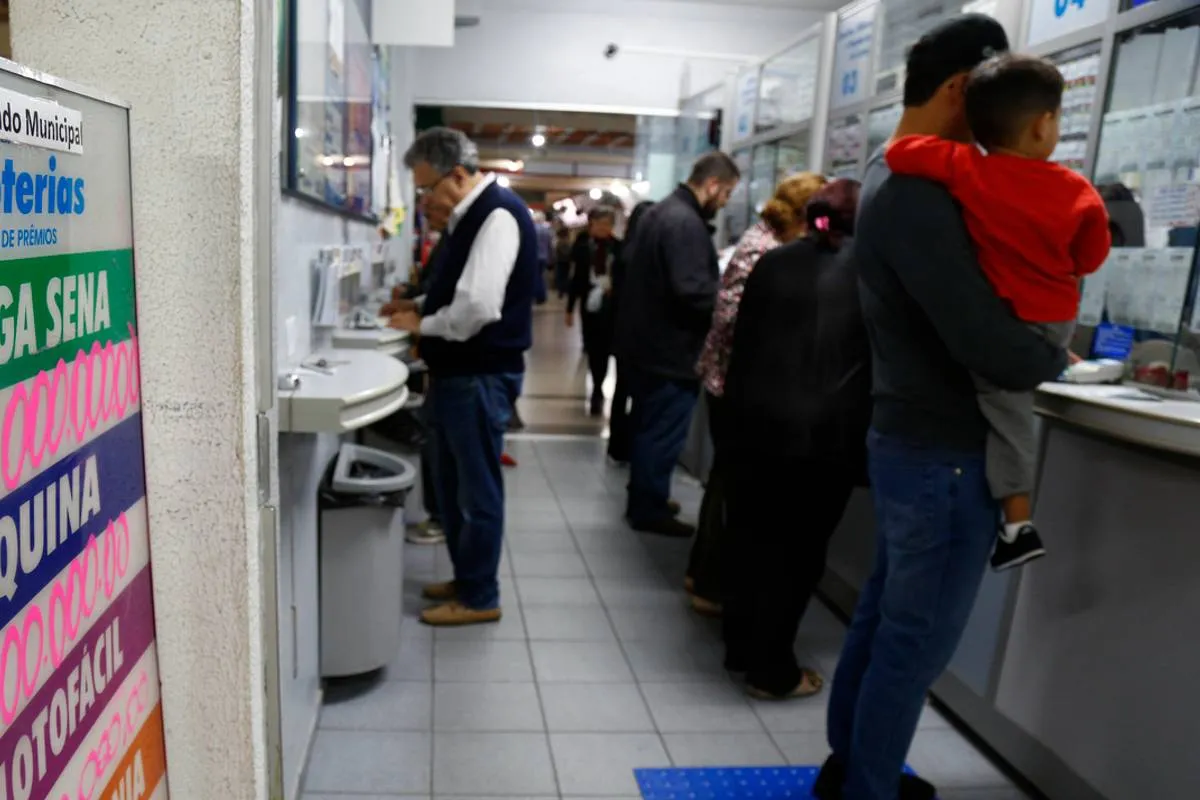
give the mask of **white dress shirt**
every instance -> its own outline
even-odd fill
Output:
[[[495,209],[484,221],[473,243],[450,304],[421,319],[420,334],[455,341],[465,341],[475,336],[485,326],[501,319],[508,282],[514,269],[520,246],[520,235],[517,220],[506,209]],[[453,209],[447,227],[447,235],[451,235],[459,222],[485,189],[495,181],[495,175],[489,174]]]

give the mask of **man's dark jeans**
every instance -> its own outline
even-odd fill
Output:
[[[452,563],[458,600],[472,609],[490,609],[499,607],[498,567],[501,555],[504,520],[504,490],[500,459],[503,449],[503,439],[515,400],[519,394],[523,377],[520,373],[433,378],[428,396],[436,441],[434,450],[438,505]]]
[[[628,493],[627,516],[630,524],[636,528],[648,527],[673,517],[669,507],[672,474],[685,446],[692,416],[698,397],[699,381],[676,380],[631,367],[629,374],[633,407],[631,424],[633,432]]]
[[[895,800],[903,766],[929,689],[947,666],[959,642],[979,590],[999,524],[999,511],[988,489],[984,451],[964,453],[923,446],[872,431],[869,438],[869,463],[876,518],[877,553],[874,571],[862,593],[845,640],[828,707],[828,735],[831,749],[848,766],[843,800]]]

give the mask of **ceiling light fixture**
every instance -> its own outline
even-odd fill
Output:
[[[511,182],[508,176],[502,175],[497,177],[497,184],[503,188],[507,188],[510,186]]]
[[[598,188],[592,188],[588,196],[593,200],[600,200],[603,195],[603,191]]]
[[[544,146],[546,142],[546,137],[541,133],[535,133],[531,138],[531,144],[536,148],[540,148]]]

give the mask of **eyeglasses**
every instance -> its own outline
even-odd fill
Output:
[[[415,187],[415,195],[418,200],[428,197],[440,184],[453,175],[453,170],[443,174],[433,183],[426,187]]]

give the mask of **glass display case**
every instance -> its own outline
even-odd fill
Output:
[[[759,86],[758,108],[755,127],[758,133],[782,126],[796,124],[809,120],[814,117],[821,42],[819,36],[814,35],[764,63]]]
[[[832,176],[857,179],[860,177],[865,145],[865,132],[861,114],[850,114],[830,121],[827,146],[829,167],[828,171]]]
[[[898,102],[871,111],[868,115],[867,130],[867,146],[866,150],[868,158],[888,141],[895,129],[903,112],[903,104]]]
[[[1186,388],[1200,379],[1200,316],[1197,312],[1195,267],[1197,230],[1200,225],[1200,58],[1200,13],[1200,8],[1143,26],[1117,36],[1093,179],[1108,207],[1115,248],[1102,269],[1084,283],[1079,323],[1099,326],[1091,347],[1094,352],[1103,333],[1116,329],[1133,340],[1131,359],[1136,369],[1154,368],[1146,380]]]
[[[1055,54],[1048,57],[1062,73],[1065,83],[1060,124],[1060,142],[1052,156],[1051,160],[1078,172],[1084,172],[1090,136],[1092,114],[1097,92],[1097,80],[1099,76],[1102,46],[1100,40],[1083,46]]]

